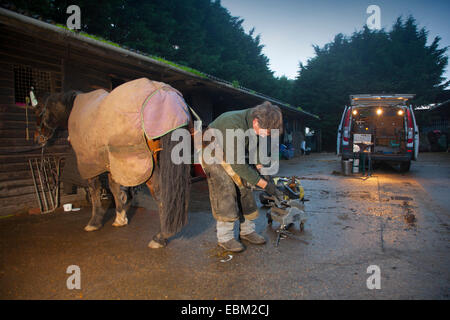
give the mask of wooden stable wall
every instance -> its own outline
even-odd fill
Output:
[[[26,130],[27,122],[25,105],[16,105],[15,96],[15,80],[14,67],[29,67],[49,73],[51,91],[56,92],[61,90],[62,82],[61,57],[65,50],[45,41],[39,41],[0,26],[0,156],[0,216],[27,211],[31,208],[37,208],[38,204],[32,179],[28,160],[41,157],[41,151],[33,141],[36,120],[33,110],[28,109],[28,123],[30,139],[26,140]],[[68,132],[60,132],[51,146],[45,149],[46,156],[64,157],[69,148],[66,138]],[[31,149],[35,150],[26,152]]]

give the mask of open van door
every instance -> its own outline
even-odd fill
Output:
[[[338,129],[337,138],[337,145],[336,154],[339,155],[342,153],[341,147],[342,143],[343,125],[344,118],[349,107],[347,106],[345,106]]]
[[[419,129],[417,124],[416,121],[412,106],[409,106],[410,111],[412,116],[414,128],[414,143],[413,156],[413,160],[417,160],[418,159],[419,145]]]

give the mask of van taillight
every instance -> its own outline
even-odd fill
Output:
[[[350,134],[350,127],[349,129],[350,122],[351,108],[348,108],[348,109],[346,112],[343,129],[343,143],[344,145],[348,145]]]
[[[407,117],[408,125],[408,129],[411,128],[411,129],[413,128],[413,124],[412,117],[411,113],[409,109],[407,109]]]
[[[413,144],[413,122],[411,113],[408,107],[407,109],[407,147],[412,148]]]

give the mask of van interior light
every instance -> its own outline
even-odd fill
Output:
[[[352,111],[353,115],[357,115],[358,113],[358,111],[356,109]]]
[[[379,107],[376,111],[377,115],[381,115],[383,112],[384,111],[380,108]]]
[[[400,116],[402,116],[404,113],[404,111],[402,110],[398,110],[397,114]]]

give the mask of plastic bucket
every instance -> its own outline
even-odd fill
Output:
[[[342,163],[342,171],[345,176],[347,176],[351,174],[352,162],[353,161],[347,160],[343,160]]]
[[[353,163],[352,172],[355,173],[359,173],[359,159],[354,159]]]

